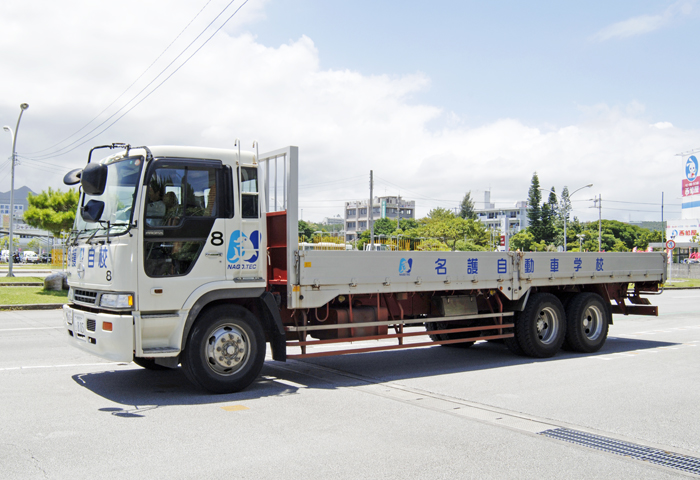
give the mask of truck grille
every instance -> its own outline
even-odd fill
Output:
[[[75,289],[74,292],[74,301],[94,305],[96,302],[97,294],[98,293],[94,291],[82,290]]]

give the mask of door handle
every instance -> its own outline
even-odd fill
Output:
[[[217,253],[209,252],[204,254],[206,255],[204,256],[211,257],[221,257],[222,255],[222,253],[220,252]]]

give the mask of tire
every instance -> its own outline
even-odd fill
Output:
[[[561,303],[557,297],[548,293],[538,293],[531,296],[527,305],[518,317],[515,326],[515,336],[520,347],[525,355],[537,358],[546,358],[551,357],[559,351],[565,338],[566,330],[566,324],[564,310]]]
[[[155,363],[155,359],[151,358],[134,357],[133,362],[137,365],[145,369],[155,371],[159,371],[168,370],[171,368],[161,365]]]
[[[515,337],[507,338],[503,339],[503,342],[510,352],[518,356],[525,356],[525,353],[518,342],[517,337],[515,334],[515,330],[512,328],[507,330],[509,332],[513,332]],[[520,312],[516,312],[513,318],[513,322],[516,326],[518,324],[518,320],[522,313]]]
[[[478,332],[460,332],[456,333],[429,334],[431,340],[435,341],[450,340],[473,337],[473,336],[481,334]],[[425,324],[428,332],[435,330],[444,330],[449,328],[445,322],[429,322]],[[459,342],[461,343],[446,344],[442,344],[440,346],[458,348],[469,348],[476,342]]]
[[[571,350],[583,353],[592,353],[598,351],[604,344],[606,340],[611,316],[611,310],[600,295],[593,293],[581,293],[574,297],[567,307],[566,312],[567,323],[566,336],[566,341]]]
[[[265,337],[261,324],[253,314],[245,308],[235,305],[219,305],[203,312],[193,326],[188,337],[181,361],[185,375],[195,384],[213,393],[233,393],[244,389],[255,380],[263,366],[265,355]]]

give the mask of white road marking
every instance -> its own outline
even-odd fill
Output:
[[[122,362],[111,362],[109,363],[103,363],[81,364],[72,364],[52,365],[30,366],[24,366],[12,367],[0,368],[0,371],[13,371],[35,369],[63,368],[76,367],[108,366],[125,366],[130,364]]]
[[[0,333],[5,332],[21,331],[32,330],[44,330],[57,329],[61,329],[65,328],[62,326],[58,326],[60,327],[34,327],[16,328],[4,329],[0,329]]]

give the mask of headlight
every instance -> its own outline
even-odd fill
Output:
[[[100,300],[100,306],[108,308],[129,308],[133,306],[133,296],[130,294],[102,294]]]

